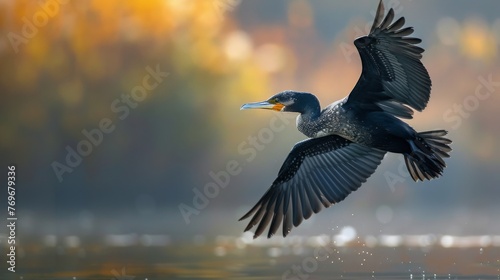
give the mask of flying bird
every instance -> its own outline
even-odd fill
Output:
[[[390,9],[385,17],[384,4],[380,0],[373,24],[368,35],[355,39],[354,43],[359,53],[362,64],[362,71],[359,80],[348,96],[331,104],[322,110],[318,99],[311,93],[286,90],[279,93],[262,102],[244,104],[240,109],[267,109],[284,112],[298,112],[297,129],[309,138],[296,144],[288,155],[272,185],[252,209],[242,217],[239,221],[252,217],[245,231],[257,225],[253,238],[260,236],[269,225],[268,238],[274,235],[281,224],[284,237],[311,215],[345,199],[350,193],[356,190],[373,174],[387,152],[398,153],[403,155],[409,173],[414,181],[422,181],[440,177],[446,165],[443,159],[449,157],[451,140],[444,137],[448,131],[442,130],[418,132],[400,119],[412,119],[413,110],[422,111],[426,106],[430,98],[431,82],[428,72],[420,60],[425,49],[415,46],[420,43],[421,39],[409,37],[413,32],[413,27],[404,27],[405,21],[404,16],[394,21],[394,9]]]

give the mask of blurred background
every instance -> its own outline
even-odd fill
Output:
[[[295,129],[295,114],[276,115],[268,111],[238,111],[243,103],[263,100],[277,92],[288,89],[315,93],[324,106],[349,94],[360,74],[361,62],[352,41],[369,30],[378,1],[264,1],[217,0],[197,1],[166,0],[136,1],[24,1],[0,0],[0,84],[2,99],[0,103],[0,166],[5,169],[0,175],[5,186],[8,164],[14,164],[17,170],[16,201],[18,252],[20,260],[34,256],[49,256],[44,265],[23,264],[28,276],[43,267],[46,273],[64,270],[74,273],[70,265],[55,265],[69,253],[92,266],[105,261],[90,260],[89,255],[106,256],[107,251],[95,248],[139,246],[147,256],[151,246],[170,246],[167,257],[183,251],[183,246],[203,245],[209,258],[231,255],[225,242],[236,242],[244,252],[252,242],[242,231],[247,223],[237,221],[267,190],[292,146],[305,137]],[[292,238],[345,233],[383,244],[384,236],[425,236],[435,244],[452,248],[454,237],[471,236],[469,246],[500,247],[499,199],[500,135],[497,117],[499,108],[500,72],[499,64],[500,22],[498,1],[407,1],[386,1],[386,9],[393,6],[397,16],[404,16],[426,50],[423,59],[433,82],[430,103],[423,113],[416,112],[410,123],[417,131],[446,128],[453,143],[453,151],[442,179],[415,184],[408,175],[401,156],[388,155],[375,174],[358,190],[341,203],[316,215],[292,231]],[[119,261],[109,265],[110,256],[98,275],[116,276],[126,264]],[[491,271],[498,271],[500,263],[498,254],[493,254]],[[4,225],[0,230],[0,240],[5,248],[8,233]],[[7,190],[2,190],[0,209],[7,209]],[[263,258],[276,258],[276,251],[265,251]],[[274,237],[266,242],[286,242],[280,237]],[[7,211],[0,210],[0,217],[6,222]],[[138,261],[132,257],[125,262],[131,266]],[[169,271],[171,277],[184,273]]]

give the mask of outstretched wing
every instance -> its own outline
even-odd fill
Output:
[[[421,112],[426,106],[430,97],[431,81],[427,71],[420,60],[425,50],[415,45],[421,42],[420,38],[406,37],[414,32],[412,27],[403,28],[405,21],[404,16],[393,22],[395,11],[391,8],[384,19],[384,7],[381,0],[369,35],[355,39],[354,43],[360,55],[362,63],[362,73],[356,85],[348,98],[348,102],[355,102],[369,110],[382,110],[401,118],[412,118],[413,111],[408,106]]]
[[[331,135],[322,137],[305,140],[296,144],[286,159],[278,174],[278,176],[272,185],[254,207],[239,220],[245,219],[253,215],[253,217],[245,229],[247,231],[258,224],[253,238],[257,238],[270,223],[268,238],[275,234],[282,222],[283,236],[285,236],[290,232],[293,226],[297,227],[304,219],[308,219],[314,213],[318,213],[323,207],[328,207],[333,204],[341,201],[353,191],[357,190],[375,170],[380,163],[386,152],[357,144],[336,135]]]

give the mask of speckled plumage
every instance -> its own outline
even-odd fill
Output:
[[[357,115],[349,111],[349,108],[346,108],[346,98],[334,103],[324,109],[316,120],[307,119],[306,120],[302,114],[297,117],[297,127],[300,132],[311,138],[315,138],[333,134],[341,136],[353,142],[364,144],[369,146],[371,143],[371,134],[368,128],[363,126],[367,123]]]

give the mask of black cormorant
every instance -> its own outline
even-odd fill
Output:
[[[393,22],[395,11],[391,8],[384,19],[384,7],[381,0],[369,35],[357,38],[354,42],[362,60],[362,73],[352,92],[345,98],[338,101],[321,110],[318,99],[310,93],[290,91],[281,92],[262,102],[245,104],[240,109],[252,109],[257,108],[299,113],[297,120],[297,129],[310,138],[296,144],[286,159],[272,185],[254,207],[239,220],[253,216],[245,231],[258,224],[254,238],[262,234],[266,227],[270,224],[268,237],[275,235],[281,223],[283,236],[287,235],[291,230],[314,213],[341,201],[353,191],[357,190],[375,170],[387,152],[403,154],[408,171],[415,181],[435,178],[441,175],[446,165],[442,158],[449,157],[451,141],[443,136],[448,133],[444,130],[417,132],[400,118],[412,119],[413,110],[422,111],[426,106],[430,97],[431,81],[429,75],[420,60],[424,50],[416,45],[422,40],[407,36],[413,33],[413,27],[403,27],[406,20],[402,17]]]

